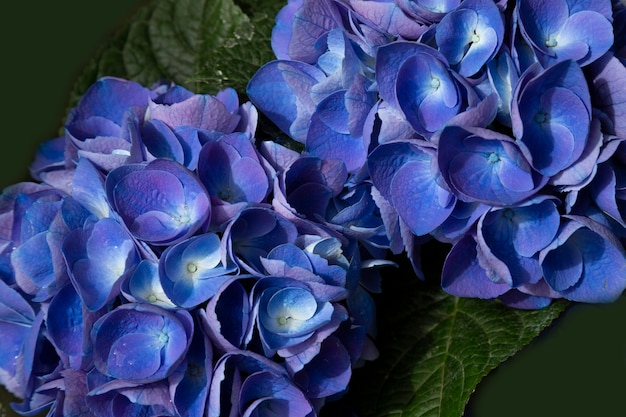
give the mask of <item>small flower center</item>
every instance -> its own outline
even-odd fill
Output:
[[[493,164],[500,161],[500,159],[499,155],[495,152],[492,152],[488,154],[487,159],[489,163]]]
[[[549,114],[546,112],[542,110],[538,112],[537,112],[534,117],[534,121],[539,124],[542,124],[547,122],[549,118]]]
[[[471,43],[478,43],[480,40],[480,36],[474,31],[471,38]]]
[[[218,195],[219,198],[224,201],[229,201],[231,197],[231,193],[230,188],[227,188],[219,190]]]
[[[150,303],[154,303],[157,302],[158,299],[156,295],[154,294],[150,294],[147,299]]]
[[[549,48],[553,48],[557,46],[558,44],[558,43],[556,39],[551,37],[552,38],[548,38],[545,42],[545,46]]]
[[[432,77],[430,81],[430,85],[433,90],[438,90],[441,84],[440,78]]]
[[[189,207],[187,205],[183,205],[181,213],[176,213],[178,214],[175,218],[176,221],[182,225],[186,225],[186,224],[190,223],[191,219]]]
[[[194,263],[191,262],[187,264],[187,271],[192,274],[198,271],[198,266]]]
[[[166,345],[169,341],[169,336],[164,332],[160,332],[158,336],[158,340],[161,345],[162,346]]]

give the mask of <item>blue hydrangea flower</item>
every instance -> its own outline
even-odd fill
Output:
[[[405,12],[419,21],[424,21],[428,23],[433,23],[438,22],[448,13],[458,7],[462,0],[398,0],[397,3]]]
[[[325,330],[326,325],[335,330],[340,322],[346,319],[345,314],[341,312],[338,305],[334,305],[325,291],[316,291],[314,286],[293,278],[267,277],[256,282],[253,292],[255,303],[254,308],[256,312],[257,325],[266,355],[271,355],[276,351],[289,349],[301,344],[314,337],[317,331]],[[292,348],[287,354],[283,353],[282,356],[290,356],[296,353]]]
[[[493,58],[498,51],[502,43],[504,34],[504,16],[492,0],[465,0],[456,8],[445,15],[436,27],[435,39],[439,50],[447,59],[451,66],[462,76],[471,77],[480,71],[483,66]]]
[[[424,136],[429,137],[444,126],[449,120],[467,107],[463,101],[464,88],[457,74],[451,70],[448,62],[442,54],[433,48],[423,44],[408,42],[394,42],[379,48],[376,58],[376,80],[378,84],[380,97],[402,111],[407,120],[415,131]]]
[[[108,170],[129,162],[137,162],[138,155],[137,150],[138,143],[136,133],[138,117],[143,115],[154,92],[147,88],[135,82],[113,77],[103,77],[92,85],[82,97],[77,106],[70,111],[65,124],[66,140],[68,144],[66,158],[66,163],[72,163],[77,160],[79,156],[85,157],[103,169]]]
[[[147,164],[132,164],[122,166],[110,172],[105,183],[107,195],[110,203],[123,220],[133,236],[149,243],[160,245],[178,242],[195,233],[210,217],[211,208],[208,194],[196,176],[180,164],[168,159],[157,159]]]
[[[249,415],[262,416],[281,415],[299,417],[314,417],[317,413],[311,402],[302,391],[291,380],[286,370],[274,362],[262,356],[249,351],[233,351],[225,354],[217,361],[210,386],[209,401],[206,414],[211,417],[217,417],[225,415]]]
[[[335,2],[326,0],[317,1],[313,0],[289,0],[288,4],[276,17],[276,25],[273,30],[271,41],[272,47],[278,59],[285,59],[313,64],[326,50],[325,35],[333,29],[339,27],[342,19],[340,11]]]
[[[225,352],[233,351],[246,348],[252,337],[253,320],[249,289],[254,284],[246,281],[255,281],[249,276],[238,276],[225,282],[207,304],[206,309],[200,310],[200,316],[202,327],[216,347]]]
[[[497,120],[505,126],[510,127],[511,123],[511,102],[514,88],[517,84],[519,79],[519,74],[509,50],[501,50],[494,58],[487,63],[487,71],[489,87],[487,89],[489,93],[495,92],[498,97],[498,107]]]
[[[582,66],[591,63],[608,51],[613,43],[613,30],[611,22],[611,0],[588,1],[570,0],[559,0],[548,3],[540,0],[525,0],[517,3],[516,12],[522,34],[533,49],[539,61],[546,67],[564,60],[574,60]]]
[[[266,208],[252,207],[242,210],[239,214],[228,226],[224,233],[232,252],[233,260],[246,271],[257,275],[262,269],[261,258],[266,256],[274,247],[284,243],[294,242],[297,237],[298,232],[294,224],[274,211]]]
[[[138,249],[124,227],[115,220],[110,218],[105,218],[94,222],[87,222],[83,228],[74,230],[68,234],[64,241],[61,249],[67,265],[69,275],[72,282],[86,307],[92,311],[98,310],[110,302],[119,294],[122,281],[140,261]]]
[[[294,374],[294,381],[310,398],[319,399],[329,397],[341,393],[347,389],[352,375],[352,366],[350,354],[338,338],[334,336],[330,336],[320,344],[319,351],[311,361],[307,363]],[[302,363],[298,358],[297,362]]]
[[[626,137],[626,116],[626,93],[622,87],[626,77],[626,65],[609,52],[589,66],[591,99],[594,111],[598,111],[602,114],[603,132],[621,137]]]
[[[131,302],[141,302],[153,304],[165,308],[174,308],[176,306],[166,294],[161,283],[158,268],[158,262],[146,259],[142,259],[138,264],[133,271],[122,284],[121,291],[124,296]]]
[[[433,168],[437,165],[436,150],[429,143],[416,141],[410,142],[391,142],[378,147],[369,155],[368,164],[373,184],[382,195],[394,208],[412,232],[417,235],[424,235],[431,232],[445,221],[454,208],[457,198],[442,183],[441,175]]]
[[[170,378],[170,390],[172,394],[174,406],[178,414],[182,417],[201,417],[205,415],[209,389],[209,384],[212,376],[213,360],[213,346],[205,333],[201,329],[198,320],[194,320],[194,333],[183,363],[178,371],[173,374]]]
[[[17,187],[12,213],[15,221],[11,240],[14,249],[9,253],[10,267],[13,273],[13,278],[21,290],[28,294],[35,296],[35,300],[40,301],[50,298],[60,286],[67,282],[67,274],[60,248],[64,238],[69,231],[63,221],[61,213],[65,196],[57,190],[48,187],[32,192],[24,187]]]
[[[548,180],[532,168],[512,138],[488,129],[449,126],[442,130],[439,140],[438,164],[442,176],[452,191],[462,200],[472,202],[481,202],[496,206],[512,205],[532,197]]]
[[[211,228],[215,230],[223,230],[227,222],[234,218],[246,206],[264,202],[270,190],[270,182],[264,166],[265,162],[254,147],[253,138],[249,134],[235,133],[222,136],[215,140],[211,140],[204,144],[199,154],[198,177],[206,188],[212,202],[212,209]]]
[[[532,66],[521,76],[514,93],[511,114],[513,131],[521,150],[533,167],[544,175],[551,176],[568,167],[579,159],[585,148],[590,126],[591,114],[590,94],[582,71],[578,65],[571,61],[563,61],[545,70],[536,65]]]
[[[361,26],[373,31],[377,30],[385,34],[408,40],[417,40],[428,28],[427,24],[406,14],[398,4],[403,2],[373,1],[352,0],[348,4],[362,22]]]
[[[219,237],[213,233],[205,233],[185,240],[174,245],[168,246],[161,256],[159,263],[159,269],[160,281],[164,292],[173,303],[183,308],[191,308],[206,301],[216,293],[221,284],[230,278],[230,274],[236,271],[237,267],[227,261],[225,252],[222,247]]]
[[[479,263],[486,272],[492,282],[505,283],[512,287],[517,287],[524,284],[534,284],[542,278],[541,266],[538,260],[538,253],[552,242],[556,235],[560,224],[560,219],[555,199],[543,196],[515,207],[495,208],[481,216],[477,224],[477,249]]]
[[[170,416],[175,415],[175,408],[169,392],[170,387],[164,380],[148,384],[138,384],[134,382],[112,379],[100,373],[94,368],[87,375],[87,387],[89,395],[83,396],[87,409],[98,417],[120,416],[129,417],[140,415],[161,415]]]
[[[293,213],[297,213],[313,221],[318,221],[325,218],[331,199],[341,192],[347,179],[347,173],[345,165],[339,160],[326,161],[312,156],[301,156],[287,166],[281,168],[285,171],[280,174],[278,190],[282,193],[274,197],[280,200],[285,206],[290,207]]]
[[[604,226],[584,216],[565,216],[565,220],[561,226],[554,241],[540,253],[540,260],[546,282],[555,290],[570,300],[594,303],[611,302],[617,299],[626,288],[626,276],[622,273],[626,268],[626,253],[622,245],[615,236]]]
[[[85,324],[88,318],[89,312],[84,310],[82,300],[72,285],[66,285],[56,293],[50,302],[46,318],[46,327],[49,338],[54,345],[59,354],[72,369],[79,369],[83,360],[84,346],[83,338],[85,330]]]
[[[298,61],[291,61],[277,60],[264,64],[253,76],[248,84],[246,93],[252,101],[276,126],[295,140],[302,143],[306,143],[311,116],[315,109],[316,104],[311,95],[312,88],[319,83],[323,82],[326,76],[322,70],[312,65]]]
[[[30,395],[29,391],[32,387],[30,381],[34,363],[36,346],[44,316],[43,312],[36,313],[24,298],[2,280],[0,280],[0,332],[3,338],[2,348],[0,352],[0,382],[10,392],[19,398],[25,398]]]
[[[91,330],[91,340],[93,344],[93,358],[95,367],[101,373],[112,378],[141,383],[157,381],[169,376],[183,360],[188,349],[192,334],[193,323],[190,314],[185,310],[168,311],[148,304],[127,303],[120,306],[98,319]]]
[[[211,132],[231,133],[236,131],[242,120],[248,118],[239,114],[240,110],[239,103],[236,92],[230,88],[218,92],[215,96],[207,94],[194,94],[180,86],[174,86],[148,102],[147,121],[160,121],[175,131],[179,128],[186,126]]]

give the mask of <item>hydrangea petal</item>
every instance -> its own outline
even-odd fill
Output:
[[[440,187],[436,178],[432,178],[431,159],[426,158],[420,161],[412,161],[405,164],[397,171],[393,178],[390,190],[392,197],[392,203],[413,233],[417,235],[425,235],[439,226],[448,218],[454,208],[456,200],[448,191]]]
[[[441,279],[442,288],[447,292],[452,295],[463,297],[471,297],[487,299],[494,298],[506,292],[511,288],[508,284],[502,283],[495,283],[489,279],[485,271],[479,264],[477,259],[476,244],[474,238],[470,235],[466,235],[454,245],[448,254],[444,263]]]

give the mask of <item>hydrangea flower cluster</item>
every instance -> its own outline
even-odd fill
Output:
[[[273,143],[256,144],[257,109],[248,102],[240,104],[236,91],[227,88],[214,95],[198,94],[164,81],[149,88],[125,79],[104,77],[91,86],[67,118],[64,135],[41,145],[31,169],[33,180],[6,187],[0,199],[0,329],[3,339],[0,360],[0,383],[23,402],[12,405],[19,414],[106,416],[316,416],[325,402],[346,392],[353,368],[378,356],[372,341],[376,330],[372,291],[378,291],[378,267],[390,263],[378,258],[387,239],[367,184],[351,183],[344,162],[303,155]]]
[[[509,0],[290,0],[277,17],[271,43],[277,59],[264,65],[250,81],[247,91],[252,102],[288,136],[303,144],[307,155],[325,160],[342,160],[353,183],[371,184],[370,193],[381,215],[390,249],[395,255],[405,251],[418,275],[423,276],[418,250],[421,244],[434,239],[450,247],[440,279],[443,289],[453,295],[499,300],[514,307],[528,309],[545,307],[556,297],[581,302],[609,302],[618,298],[626,287],[626,196],[625,192],[626,132],[626,9],[623,2],[607,0]]]
[[[22,415],[149,416],[317,416],[324,404],[345,394],[354,368],[375,357],[376,315],[373,294],[381,289],[379,269],[393,264],[389,255],[407,255],[417,276],[424,277],[419,249],[431,240],[450,247],[440,276],[443,289],[453,295],[498,300],[517,309],[543,308],[559,297],[580,302],[611,302],[624,293],[626,280],[626,6],[612,0],[290,0],[277,16],[271,40],[276,59],[261,67],[248,84],[245,104],[231,88],[212,95],[195,93],[166,81],[147,87],[128,80],[106,76],[93,84],[68,115],[63,136],[42,144],[31,167],[32,180],[7,187],[0,196],[0,331],[4,338],[0,355],[0,383],[22,401],[12,407]],[[284,137],[259,140],[259,111],[303,151],[282,145]]]

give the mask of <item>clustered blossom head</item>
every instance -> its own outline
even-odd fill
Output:
[[[557,298],[586,302],[612,302],[626,289],[626,205],[623,178],[626,132],[625,5],[618,1],[463,0],[443,1],[290,0],[278,15],[271,42],[277,59],[260,68],[246,89],[253,103],[286,134],[304,145],[304,156],[321,159],[343,159],[349,182],[365,184],[382,222],[389,249],[396,254],[405,251],[418,275],[424,275],[417,252],[421,244],[433,238],[451,247],[441,273],[442,288],[453,295],[499,300],[516,308],[542,308]],[[310,184],[284,187],[286,200],[299,191],[318,189],[319,198],[308,206],[310,218],[334,195],[322,180],[312,180]],[[302,161],[296,168],[307,169]]]
[[[379,289],[368,281],[384,261],[373,262],[387,243],[381,223],[365,183],[350,181],[344,161],[301,155],[275,143],[256,143],[257,109],[248,102],[241,105],[235,91],[229,88],[214,95],[196,94],[180,86],[163,82],[147,88],[127,79],[104,77],[91,86],[68,117],[64,136],[42,144],[31,169],[34,180],[6,187],[0,199],[0,331],[5,339],[0,357],[0,383],[23,402],[13,405],[17,412],[30,416],[47,410],[48,415],[132,416],[153,415],[180,417],[232,415],[282,415],[315,416],[328,399],[340,397],[347,389],[353,368],[376,357],[374,301],[370,293]],[[372,269],[367,282],[361,282],[361,269]]]
[[[626,9],[621,2],[606,0],[395,0],[290,0],[277,15],[271,44],[277,58],[261,67],[248,83],[246,104],[230,89],[203,95],[163,81],[150,87],[108,76],[91,86],[67,118],[64,135],[42,144],[30,169],[34,181],[8,186],[0,196],[0,331],[4,338],[0,355],[0,383],[23,402],[12,407],[22,415],[158,416],[317,416],[324,404],[345,394],[354,368],[375,357],[376,314],[373,293],[381,290],[379,268],[395,264],[386,257],[405,253],[418,277],[425,276],[419,246],[434,239],[450,247],[440,276],[443,289],[453,295],[497,300],[519,309],[543,308],[559,297],[580,302],[612,302],[626,289],[626,89]],[[258,111],[284,133],[278,140],[257,140]]]

